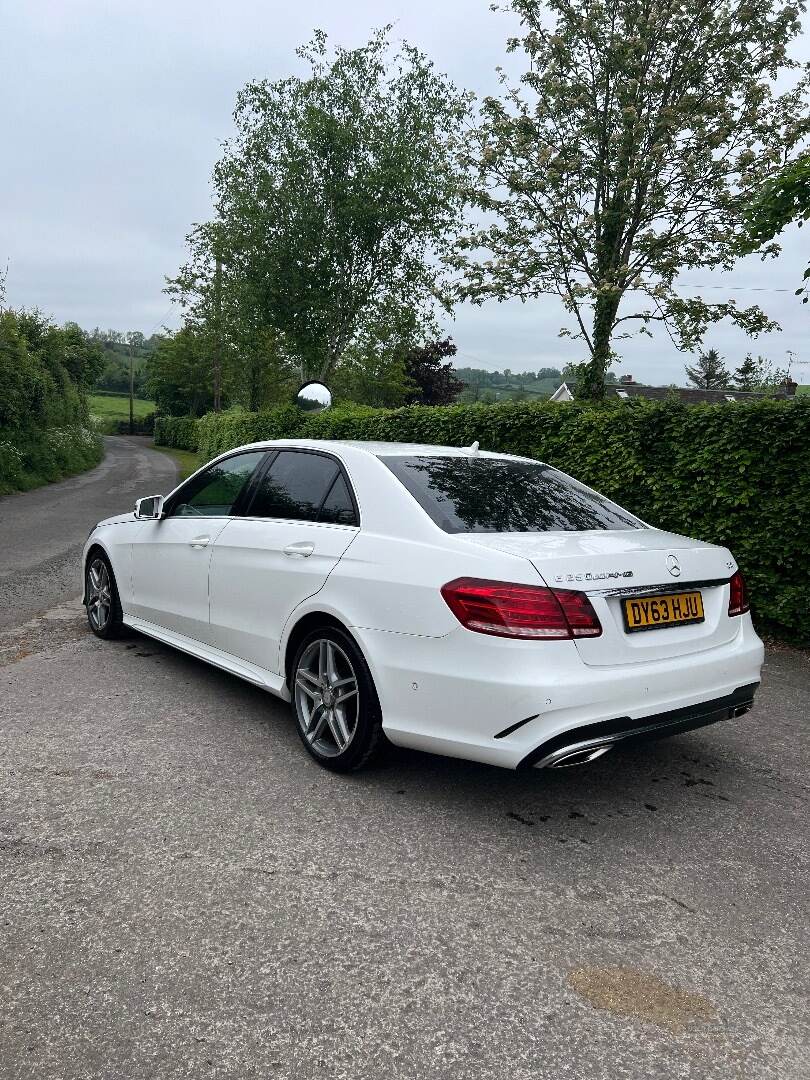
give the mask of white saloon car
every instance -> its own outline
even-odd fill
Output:
[[[135,511],[98,523],[83,553],[84,595],[90,627],[100,638],[112,637],[124,624],[250,681],[291,702],[303,745],[318,762],[337,771],[353,770],[369,761],[382,741],[513,768],[566,766],[592,760],[618,744],[682,732],[748,712],[760,679],[764,648],[753,628],[743,579],[729,550],[656,529],[560,471],[538,461],[469,449],[400,444],[290,440],[255,444],[225,453],[166,496],[139,500]]]

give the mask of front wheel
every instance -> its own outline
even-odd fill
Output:
[[[336,627],[330,626],[312,632],[303,640],[297,651],[292,668],[292,703],[300,737],[306,749],[317,762],[332,771],[349,772],[365,766],[378,754],[384,740],[380,705],[371,675],[362,655],[349,635]]]
[[[107,557],[96,551],[87,562],[85,579],[85,602],[88,621],[91,630],[98,638],[109,639],[118,636],[122,629],[122,611],[112,568]]]

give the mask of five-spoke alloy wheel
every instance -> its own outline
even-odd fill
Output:
[[[104,555],[97,553],[92,555],[87,564],[85,584],[85,601],[88,621],[90,628],[95,635],[105,639],[115,636],[120,631],[122,614],[112,568]]]
[[[368,762],[382,740],[380,708],[373,682],[364,659],[349,635],[337,627],[329,626],[310,633],[299,646],[292,668],[291,693],[300,736],[306,748],[319,763],[337,771],[350,771]]]

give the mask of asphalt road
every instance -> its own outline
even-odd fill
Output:
[[[73,478],[22,495],[0,498],[0,630],[17,625],[20,619],[55,606],[78,591],[78,559],[90,529],[101,519],[133,508],[136,497],[158,493],[166,493],[177,484],[177,468],[170,458],[149,448],[151,440],[141,437],[106,437],[105,458],[97,468]]]
[[[47,568],[74,550],[52,548],[65,525],[50,522],[45,491],[0,503],[0,520],[8,538],[9,504],[17,515],[3,554],[38,591],[43,611],[31,618],[31,594],[3,580],[5,665],[0,668],[0,1077],[45,1080],[171,1078],[410,1078],[804,1080],[810,1075],[808,828],[810,660],[802,653],[770,650],[759,703],[747,717],[559,773],[516,774],[453,760],[397,751],[377,770],[344,779],[327,774],[304,755],[285,707],[254,688],[141,637],[105,645],[85,632],[71,574],[60,596]],[[171,484],[171,466],[150,451],[121,445],[67,497],[70,518],[83,534],[100,515]]]

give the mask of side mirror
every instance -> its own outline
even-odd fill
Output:
[[[138,519],[160,519],[162,515],[164,500],[164,496],[160,495],[145,497],[137,500],[135,506],[135,517]]]
[[[326,410],[332,405],[332,394],[328,387],[317,381],[311,381],[303,385],[297,393],[296,402],[299,408],[303,411],[310,414],[316,414]]]

